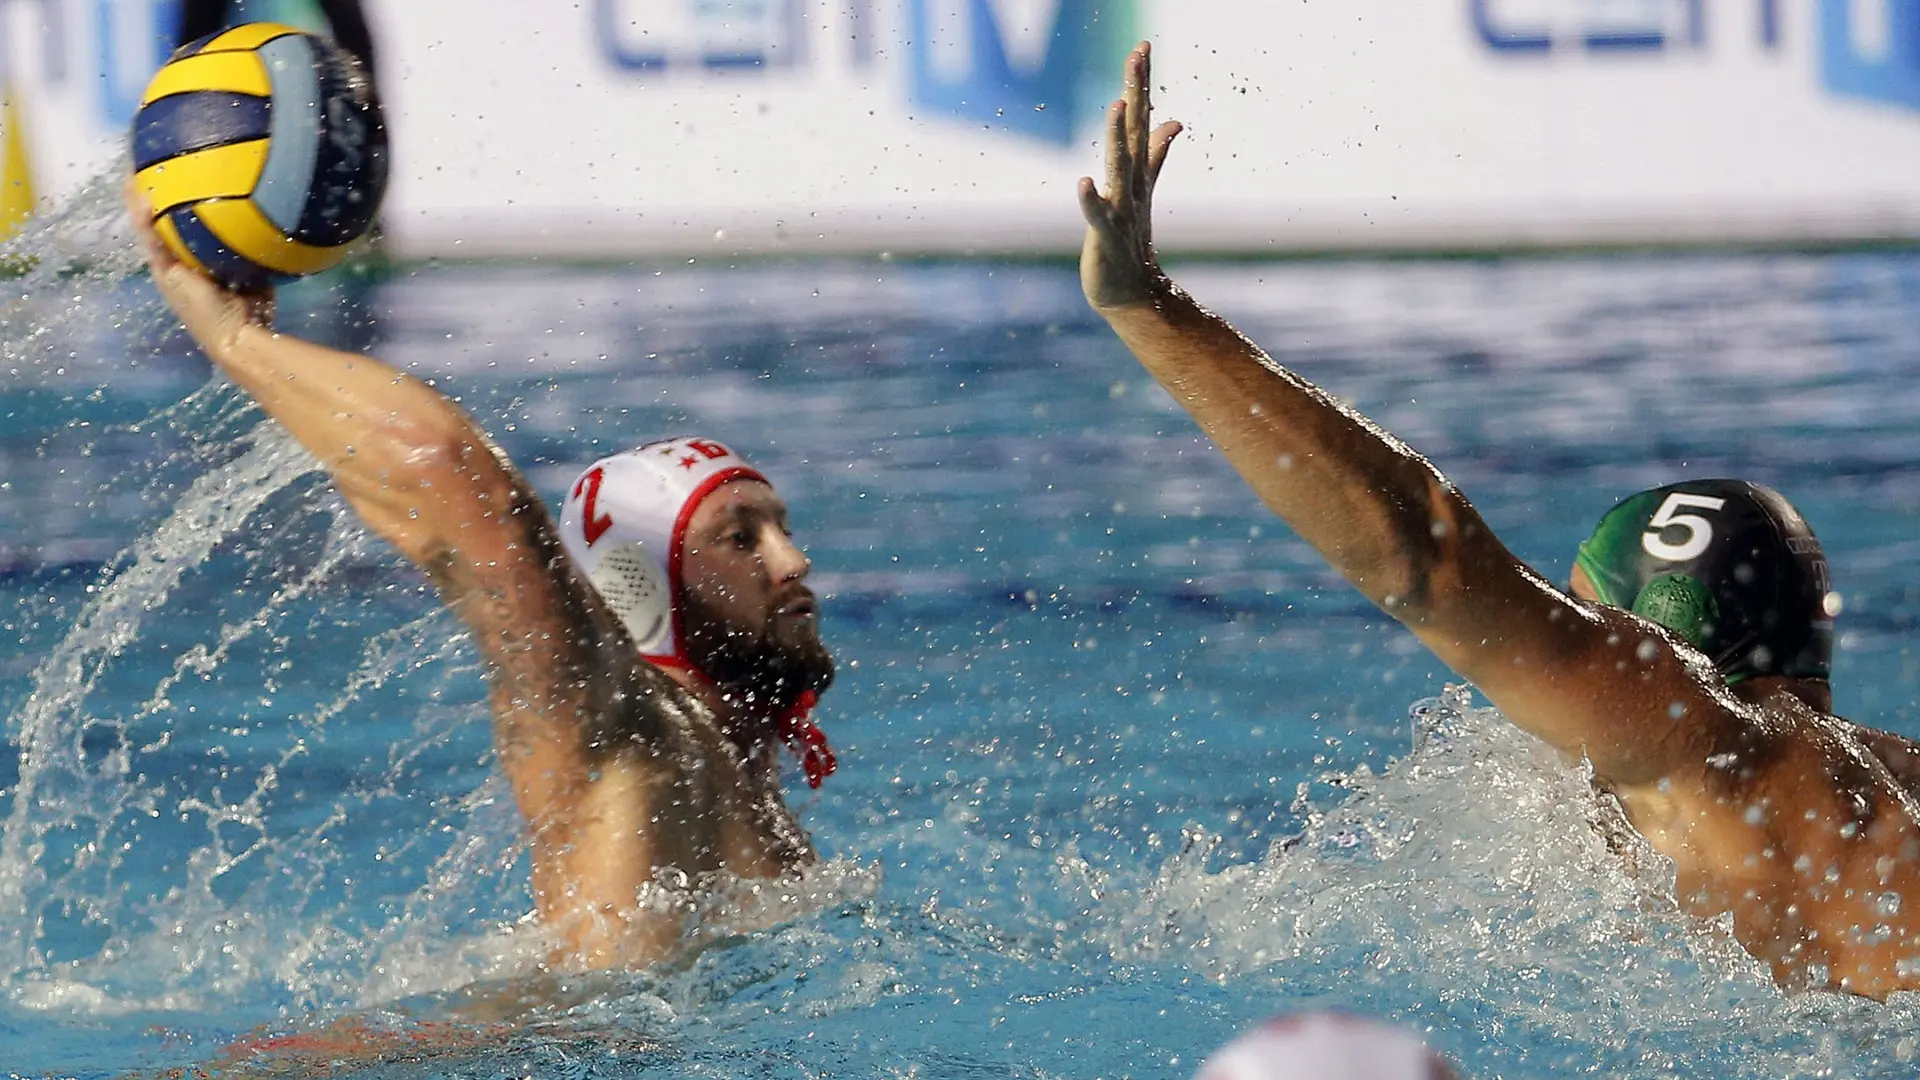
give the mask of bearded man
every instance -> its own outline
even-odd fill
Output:
[[[136,193],[129,191],[130,206],[158,290],[208,358],[319,459],[362,522],[428,574],[448,608],[467,626],[487,668],[496,752],[532,834],[532,897],[561,967],[641,966],[671,954],[685,937],[697,897],[726,882],[786,876],[816,859],[815,851],[781,795],[778,750],[783,741],[797,749],[814,787],[835,768],[833,755],[807,713],[833,677],[832,660],[818,637],[817,605],[805,582],[811,565],[789,533],[786,507],[769,482],[728,447],[699,437],[653,443],[594,464],[573,484],[559,525],[517,468],[464,411],[429,385],[370,357],[330,349],[272,329],[272,296],[231,291],[181,263],[160,242]]]

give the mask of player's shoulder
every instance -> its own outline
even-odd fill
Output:
[[[1704,761],[1710,789],[1717,794],[1761,800],[1772,806],[1800,805],[1828,817],[1836,809],[1865,814],[1878,800],[1876,794],[1893,783],[1875,747],[1861,736],[1865,730],[1836,715],[1781,692],[1757,702],[1740,702],[1737,714],[1746,722],[1733,726]]]

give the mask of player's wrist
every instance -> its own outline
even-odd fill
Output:
[[[226,367],[242,362],[248,353],[265,345],[275,335],[273,330],[250,317],[243,299],[238,306],[223,313],[215,323],[210,334],[197,335],[203,350],[216,365]]]
[[[1164,302],[1176,294],[1177,288],[1169,277],[1155,264],[1146,264],[1137,275],[1131,275],[1129,280],[1118,282],[1108,279],[1088,291],[1087,299],[1096,312],[1109,320],[1158,311],[1164,306]]]

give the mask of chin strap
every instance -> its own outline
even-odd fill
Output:
[[[778,733],[791,750],[800,758],[810,787],[816,789],[820,787],[824,779],[836,770],[837,762],[824,733],[809,717],[818,700],[816,692],[809,690],[803,692],[790,708],[778,719]]]

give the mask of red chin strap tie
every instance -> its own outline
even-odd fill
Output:
[[[801,760],[810,788],[818,789],[826,777],[832,775],[836,769],[837,762],[824,733],[809,717],[819,698],[813,690],[803,692],[795,702],[779,719],[778,730],[780,737]]]

